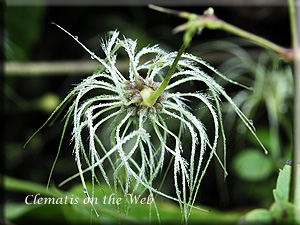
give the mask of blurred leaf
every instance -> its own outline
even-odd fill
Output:
[[[4,189],[7,190],[12,191],[16,191],[23,192],[29,194],[34,194],[39,193],[43,195],[57,197],[61,197],[61,196],[58,191],[53,188],[47,190],[46,187],[40,184],[29,181],[22,180],[18,179],[12,177],[4,176]]]
[[[19,217],[23,216],[25,214],[30,212],[28,211],[34,210],[38,207],[40,207],[40,205],[36,205],[30,206],[32,205],[26,205],[23,203],[10,203],[5,205],[4,210],[5,218],[9,220],[13,220],[18,218]]]
[[[5,205],[6,219],[17,224],[105,224],[114,224],[118,222],[122,222],[122,224],[144,224],[149,222],[149,205],[145,204],[134,204],[128,213],[117,209],[114,204],[103,204],[103,199],[104,195],[109,196],[110,191],[107,186],[102,185],[95,189],[95,197],[98,197],[98,204],[94,205],[100,216],[97,217],[90,204],[83,204],[83,201],[86,196],[83,191],[81,184],[73,186],[69,191],[65,193],[58,190],[54,187],[50,187],[47,192],[46,187],[36,183],[21,180],[9,177],[5,177],[5,181],[4,186],[6,190],[35,194],[40,193],[40,197],[47,196],[55,197],[55,199],[68,197],[68,203],[73,197],[73,204],[57,204],[25,205],[25,203],[10,203]],[[240,212],[221,212],[217,210],[213,210],[210,212],[205,212],[197,209],[193,209],[190,219],[190,223],[215,223],[219,224],[227,223],[231,224],[236,223],[241,216]],[[162,224],[171,223],[180,224],[182,219],[180,207],[174,202],[162,202],[157,199],[157,206]],[[158,221],[153,204],[151,210],[151,222],[155,225]],[[91,187],[91,184],[87,184],[88,191]],[[76,203],[75,198],[78,198],[78,203]]]
[[[23,214],[23,215],[13,219],[8,219],[14,224],[44,224],[42,225],[51,224],[70,224],[64,217],[62,213],[62,208],[66,207],[70,207],[67,205],[62,205],[46,204],[42,204],[40,205],[26,205],[26,206],[31,209],[26,212],[28,213]],[[14,213],[15,209],[16,208],[10,207],[11,211],[11,213]]]
[[[275,201],[279,203],[282,202],[288,202],[289,198],[289,191],[291,172],[291,166],[287,165],[286,164],[282,170],[280,169],[279,175],[277,180],[276,189],[273,190],[273,193]]]
[[[273,218],[274,223],[279,224],[296,224],[296,222],[294,219],[294,209],[293,204],[288,202],[282,203],[278,204],[280,203],[274,202],[276,203],[273,203],[269,210]]]
[[[65,199],[67,195],[67,197],[73,196],[77,196],[70,192],[68,193],[64,193],[54,187],[50,187],[47,191],[46,186],[32,182],[17,179],[12,177],[4,176],[4,187],[6,190],[22,192],[28,194],[39,194],[40,197],[47,196],[53,197],[56,199],[61,198]],[[111,209],[106,207],[98,206],[97,211],[101,214],[107,215],[111,218],[121,219],[122,220],[127,221],[133,224],[139,222],[133,218],[124,216],[119,214],[115,209]],[[84,204],[82,198],[78,199],[78,203],[74,204],[73,207],[74,208],[73,213],[77,213],[79,212],[81,216],[88,215],[87,218],[90,218],[90,212],[91,208],[92,208],[90,204]],[[37,209],[40,210],[39,215],[47,212],[47,209],[49,212],[49,207],[52,207],[51,210],[58,210],[59,214],[68,213],[71,211],[69,210],[64,210],[59,207],[69,207],[69,205],[53,205],[43,204],[42,208],[46,207],[45,212],[41,208]],[[81,189],[82,194],[83,192],[82,187],[80,183]],[[42,216],[38,219],[44,219]],[[45,217],[46,218],[48,217],[48,213]],[[74,216],[69,217],[74,219]],[[80,221],[85,219],[83,217]],[[66,218],[68,219],[70,214]],[[28,212],[29,213],[32,211]],[[48,220],[51,221],[53,220]]]
[[[256,209],[254,210],[253,210],[248,213],[241,219],[240,224],[271,224],[272,220],[272,219],[271,215],[269,211],[265,209]]]
[[[220,212],[217,210],[213,210],[210,212],[205,212],[197,209],[193,209],[189,221],[191,224],[198,223],[217,223],[220,221],[227,223],[236,223],[242,214],[233,212],[227,213]],[[162,224],[171,223],[180,224],[182,219],[181,210],[177,203],[173,202],[162,202],[158,198],[156,202]],[[104,196],[109,197],[110,193],[109,189],[106,185],[102,185],[95,189],[95,196],[98,200],[98,205],[95,207],[97,211],[100,207],[102,210],[109,209],[120,214],[124,213],[121,206],[120,210],[117,209],[115,205],[109,204],[103,204],[103,200]],[[149,216],[149,205],[145,204],[141,204],[133,204],[128,213],[128,217],[129,216],[136,219],[142,223],[145,222],[150,221]],[[71,190],[70,188],[69,195],[79,196],[83,198],[86,195],[83,193],[82,184],[74,185]],[[155,210],[153,204],[151,207],[151,220],[155,225],[158,221]],[[105,213],[100,213],[101,220],[108,219],[112,220],[112,218],[107,216],[110,215]],[[90,189],[91,185],[86,186]],[[93,215],[96,214],[92,211]]]
[[[233,161],[233,168],[235,173],[241,178],[248,181],[257,181],[262,180],[266,178],[270,175],[273,170],[273,165],[271,160],[260,151],[255,149],[246,149],[248,150],[244,150],[236,155]]]
[[[63,205],[66,206],[61,208],[61,212],[63,213],[64,217],[68,222],[70,224],[103,224],[103,215],[101,215],[101,218],[97,218],[95,215],[94,211],[92,211],[92,209],[82,207],[81,205],[74,204],[70,205]],[[111,224],[113,220],[110,219],[105,221],[110,221]]]
[[[294,209],[294,205],[292,203],[288,202],[284,202],[278,203],[279,202],[274,202],[271,206],[269,210],[263,209],[256,209],[251,211],[244,216],[240,221],[240,223],[253,224],[283,224],[281,225],[290,224],[299,224],[295,219]]]
[[[256,209],[251,211],[244,216],[240,221],[240,223],[244,223],[248,224],[250,223],[261,224],[259,223],[266,224],[299,224],[295,219],[295,212],[293,203],[288,202],[289,198],[289,188],[291,172],[291,166],[285,165],[283,169],[279,173],[277,181],[276,189],[273,190],[273,193],[275,201],[271,206],[269,210],[263,209]]]

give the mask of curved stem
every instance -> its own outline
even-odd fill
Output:
[[[228,32],[233,34],[251,41],[267,49],[269,49],[282,56],[285,60],[290,61],[294,60],[294,56],[293,51],[292,49],[288,49],[278,45],[268,40],[239,28],[226,22],[222,20],[217,19],[217,21],[220,25],[220,29],[221,29]]]
[[[181,56],[187,47],[187,44],[184,43],[179,50],[177,55],[172,64],[163,82],[158,89],[154,92],[154,95],[157,99],[159,95],[162,94],[162,93],[167,86],[171,78],[174,73],[179,60],[180,60]]]
[[[186,48],[188,47],[191,41],[193,36],[194,36],[195,32],[192,32],[186,40],[185,38],[185,40],[178,52],[164,80],[160,86],[159,88],[149,95],[148,99],[146,100],[152,105],[154,105],[157,99],[163,92],[166,88],[172,77],[175,71],[179,61]]]
[[[150,8],[161,12],[174,15],[188,20],[188,22],[176,28],[175,27],[175,31],[179,31],[196,30],[200,31],[205,28],[212,29],[220,29],[251,41],[263,47],[271,50],[282,56],[286,61],[293,61],[295,57],[293,49],[289,48],[285,48],[274,43],[261,37],[246,31],[233,25],[226,22],[216,17],[213,13],[212,7],[205,11],[203,15],[199,15],[183,11],[179,11],[156,6],[152,5],[149,5]]]
[[[300,161],[300,138],[299,140],[300,132],[300,47],[300,33],[299,35],[300,29],[300,24],[299,22],[300,12],[299,0],[289,0],[289,8],[291,33],[294,55],[295,53],[294,70],[294,80],[295,84],[294,89],[294,133],[294,144],[292,156],[292,174],[290,188],[290,199],[294,204],[295,215],[295,219],[300,223],[300,213],[299,215],[300,207],[300,165],[299,167]]]

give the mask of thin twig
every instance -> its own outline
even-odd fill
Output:
[[[205,11],[203,15],[199,15],[183,11],[174,10],[152,5],[149,5],[150,8],[161,12],[174,15],[188,20],[188,22],[175,28],[175,31],[184,31],[191,30],[195,29],[200,31],[205,28],[210,29],[220,29],[251,41],[263,47],[271,50],[282,56],[284,60],[289,61],[294,61],[294,54],[293,49],[289,48],[285,48],[263,38],[251,33],[239,28],[220,19],[213,14],[213,9],[209,7],[209,10]]]
[[[84,75],[89,75],[93,73],[97,68],[99,64],[92,60],[85,60],[83,61],[71,61],[49,62],[8,62],[4,63],[4,74],[8,76],[16,75],[21,76],[41,76],[56,75],[58,76],[71,74]],[[128,60],[120,60],[116,63],[120,71],[124,71],[128,69]]]
[[[20,76],[33,77],[37,76],[41,77],[50,76],[56,76],[75,75],[84,76],[92,74],[99,65],[98,63],[92,60],[78,60],[73,61],[66,61],[52,62],[46,61],[38,62],[4,62],[4,74],[7,76]],[[206,61],[208,61],[212,64],[217,64],[224,61],[224,58],[230,57],[230,54],[223,52],[218,52],[218,54],[203,52],[202,51],[199,55],[199,51],[195,52],[191,51],[190,54],[196,55],[200,57]],[[115,63],[121,72],[128,70],[128,60],[124,59],[120,59]],[[249,52],[255,59],[259,54],[259,50],[249,50]],[[143,60],[140,61],[144,62]]]
[[[299,13],[300,7],[299,5],[300,1],[294,0],[289,0],[289,6],[290,22],[292,42],[293,46],[293,50],[295,54],[294,67],[294,78],[295,84],[294,89],[295,87],[294,96],[294,145],[292,157],[292,167],[293,167],[291,180],[290,191],[290,200],[294,202],[295,218],[300,224],[300,169],[297,162],[300,162],[300,138],[299,140],[300,132],[300,47],[300,33],[299,35],[300,29],[300,24],[298,19],[297,21],[297,15],[299,18]]]

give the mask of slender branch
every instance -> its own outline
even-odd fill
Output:
[[[299,48],[299,41],[297,31],[297,22],[296,6],[294,0],[288,0],[289,8],[290,24],[291,34],[293,49],[296,50]],[[299,0],[298,1],[296,0],[298,3],[299,4],[300,4]]]
[[[300,224],[300,165],[299,167],[300,159],[300,138],[299,140],[300,134],[300,50],[299,46],[300,38],[299,40],[300,34],[300,25],[299,20],[300,14],[299,9],[300,11],[300,1],[296,0],[296,5],[294,0],[289,0],[289,7],[290,21],[291,33],[294,55],[295,53],[294,68],[294,83],[295,81],[294,92],[294,145],[292,159],[292,175],[290,189],[290,200],[294,202],[295,218]]]
[[[220,25],[220,29],[221,29],[228,32],[233,34],[251,41],[267,49],[271,50],[280,55],[286,60],[288,61],[292,61],[294,59],[294,55],[292,49],[282,47],[274,43],[263,38],[246,31],[243,30],[224,21],[220,20],[219,21]]]
[[[42,76],[55,75],[60,76],[58,75],[75,74],[85,74],[85,75],[93,73],[99,65],[96,61],[88,60],[87,61],[83,60],[84,61],[72,61],[50,62],[4,62],[4,74],[8,76],[18,75],[19,76]],[[128,60],[121,61],[120,59],[117,63],[117,67],[118,67],[120,71],[124,71],[128,69]]]
[[[200,31],[205,28],[210,29],[220,29],[233,34],[251,41],[263,47],[271,50],[275,52],[281,56],[287,61],[294,61],[294,54],[293,49],[285,48],[263,38],[232,25],[216,17],[213,13],[213,9],[209,8],[203,15],[199,15],[183,11],[179,11],[156,6],[152,5],[149,5],[150,8],[161,12],[174,15],[188,20],[188,22],[175,28],[176,32],[189,30],[198,30]]]
[[[185,50],[188,46],[190,41],[187,41],[186,43],[185,41],[179,50],[178,53],[171,66],[164,80],[158,89],[151,94],[148,99],[148,101],[152,103],[152,105],[156,102],[157,98],[161,95],[167,86],[171,79],[171,78],[175,71],[178,63],[180,59],[182,54],[183,54]]]

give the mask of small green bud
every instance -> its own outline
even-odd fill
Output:
[[[145,105],[145,106],[149,107],[153,106],[154,103],[151,97],[153,95],[154,91],[153,89],[147,86],[145,86],[143,90],[140,92],[140,96],[141,96],[143,100],[141,104],[141,105]]]
[[[208,8],[208,9],[204,11],[204,15],[213,16],[214,14],[214,9],[211,7]]]

